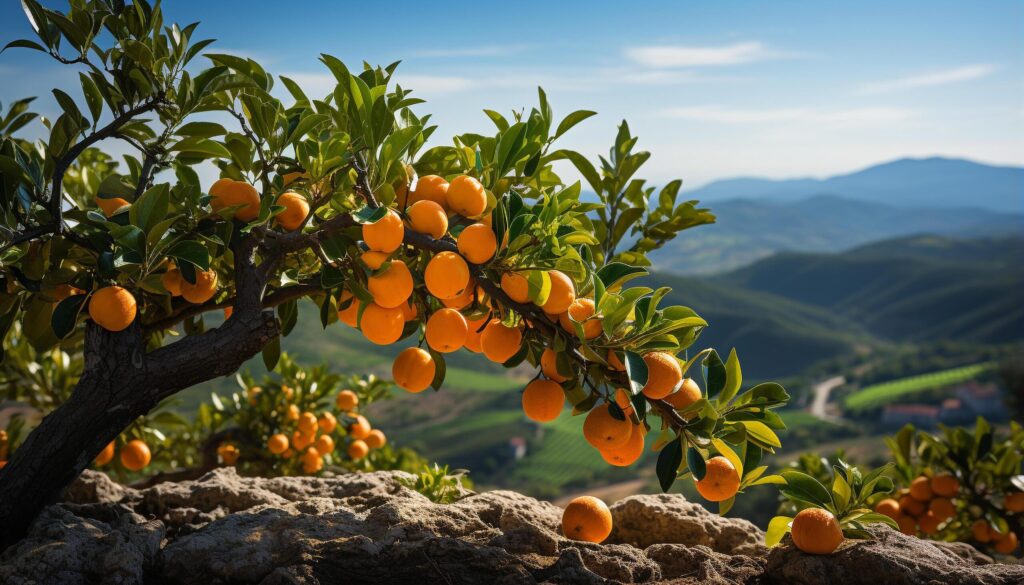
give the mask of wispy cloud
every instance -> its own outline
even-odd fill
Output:
[[[785,57],[788,53],[775,50],[760,42],[742,42],[730,45],[718,46],[702,46],[660,45],[629,47],[624,50],[625,56],[639,65],[655,68],[670,68],[736,65]]]
[[[860,92],[864,94],[876,94],[917,88],[937,86],[958,83],[986,77],[997,69],[996,65],[988,64],[977,64],[957,68],[900,78],[886,81],[867,84],[861,87]]]
[[[662,114],[673,118],[727,124],[807,123],[840,126],[886,123],[901,121],[915,117],[916,113],[911,110],[885,107],[867,108],[835,109],[830,110],[800,107],[795,108],[755,109],[732,109],[711,105],[667,108]]]
[[[433,58],[462,57],[487,57],[504,56],[522,52],[530,48],[530,45],[521,44],[519,45],[495,45],[464,48],[440,48],[416,50],[411,53],[414,57]]]

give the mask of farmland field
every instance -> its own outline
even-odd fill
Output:
[[[844,407],[852,411],[863,410],[880,407],[899,398],[904,398],[913,394],[970,380],[982,373],[992,369],[996,365],[993,361],[899,379],[866,387],[845,398]]]

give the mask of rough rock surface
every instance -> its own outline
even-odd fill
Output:
[[[231,468],[221,468],[195,481],[163,484],[139,491],[112,483],[105,475],[88,472],[66,491],[64,502],[48,508],[33,525],[27,538],[0,554],[0,584],[154,583],[181,584],[239,583],[274,584],[381,583],[675,583],[767,584],[780,583],[952,583],[1007,584],[1024,582],[1024,566],[995,564],[966,545],[940,545],[911,538],[881,527],[873,541],[847,543],[830,558],[802,554],[787,543],[769,550],[760,545],[764,534],[747,521],[718,517],[676,495],[632,496],[611,506],[616,530],[605,544],[579,543],[560,535],[560,508],[507,490],[467,495],[454,504],[436,504],[406,486],[412,476],[395,471],[322,478],[242,478]]]

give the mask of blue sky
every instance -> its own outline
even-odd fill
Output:
[[[580,107],[600,112],[571,133],[564,144],[592,156],[607,150],[620,119],[628,119],[642,146],[654,153],[643,174],[656,183],[681,176],[691,188],[717,178],[747,175],[774,177],[825,176],[904,156],[959,156],[992,163],[1024,165],[1024,2],[647,2],[633,6],[617,2],[326,2],[261,2],[172,0],[165,5],[168,20],[203,23],[196,35],[218,39],[212,50],[258,58],[270,71],[295,78],[313,94],[325,93],[333,80],[316,58],[326,51],[354,66],[364,60],[378,65],[401,59],[398,80],[428,101],[419,111],[433,113],[439,137],[467,131],[492,131],[482,108],[506,111],[536,104],[536,85],[544,85],[558,116]],[[0,54],[0,101],[28,95],[43,95],[38,111],[53,111],[49,87],[73,82],[78,75],[38,54],[18,49]],[[10,0],[0,7],[0,43],[32,35],[18,4]]]

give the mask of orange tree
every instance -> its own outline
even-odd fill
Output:
[[[708,480],[703,491],[727,510],[737,490],[764,480],[761,454],[777,447],[781,418],[770,410],[789,398],[778,384],[762,384],[740,393],[742,378],[734,351],[724,363],[712,350],[679,359],[707,324],[689,308],[658,306],[668,290],[625,285],[645,273],[646,255],[686,228],[714,221],[692,201],[677,204],[678,180],[656,191],[634,175],[647,158],[624,123],[608,156],[596,166],[577,153],[554,147],[556,139],[593,113],[579,110],[556,122],[542,90],[538,107],[507,118],[489,110],[496,133],[455,135],[452,145],[423,149],[435,128],[411,109],[422,101],[391,80],[397,64],[352,72],[336,57],[321,56],[338,83],[328,96],[310,97],[292,79],[272,77],[254,60],[206,52],[207,69],[196,60],[211,41],[192,42],[196,26],[164,25],[159,3],[76,0],[65,13],[23,1],[36,39],[9,42],[6,46],[40,51],[79,70],[80,96],[53,90],[61,115],[41,121],[48,135],[33,144],[12,134],[31,117],[21,101],[5,116],[0,154],[0,212],[4,216],[0,254],[2,325],[19,321],[35,347],[81,347],[83,371],[68,398],[33,430],[0,473],[0,538],[6,544],[21,535],[32,518],[130,423],[185,387],[231,373],[257,353],[273,368],[303,297],[317,303],[324,326],[341,319],[381,345],[424,332],[430,350],[406,352],[396,361],[396,379],[411,391],[442,384],[445,352],[461,344],[507,366],[542,363],[576,413],[588,412],[587,437],[613,461],[628,461],[652,414],[657,422],[658,473],[666,490],[681,473]],[[553,171],[554,162],[571,161],[597,195],[581,199],[581,184],[567,184]],[[104,141],[119,142],[132,152],[121,163],[97,148]],[[202,314],[227,309],[232,313],[221,325],[206,329]],[[560,400],[546,386],[529,394],[541,405]],[[693,365],[706,372],[703,390],[684,376]],[[221,178],[211,185],[200,184],[200,170],[216,167]]]

